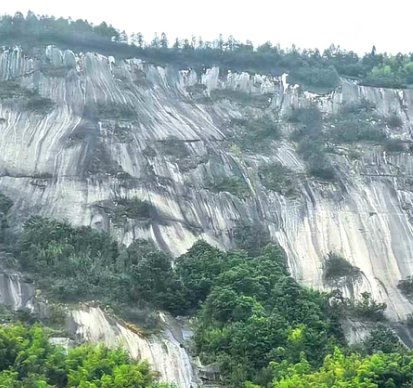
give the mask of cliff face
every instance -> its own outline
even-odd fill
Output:
[[[413,113],[413,92],[362,87],[343,80],[340,89],[324,97],[299,92],[281,79],[232,73],[220,75],[218,68],[208,69],[205,74],[147,65],[138,60],[118,61],[90,53],[76,57],[71,51],[62,52],[55,48],[49,48],[37,59],[25,58],[17,48],[0,53],[0,80],[15,80],[24,89],[38,90],[40,97],[52,99],[52,109],[29,109],[20,97],[0,100],[0,190],[13,199],[15,204],[11,212],[11,222],[18,226],[30,214],[40,214],[106,230],[127,244],[137,238],[152,238],[159,247],[176,255],[186,251],[199,237],[225,249],[235,247],[234,230],[242,226],[265,231],[285,249],[293,276],[307,287],[328,288],[322,278],[322,260],[329,251],[339,252],[362,271],[362,279],[341,288],[346,295],[353,296],[368,290],[376,300],[388,303],[388,316],[395,320],[403,318],[413,307],[400,293],[396,286],[399,280],[413,274],[413,184],[413,158],[411,153],[386,154],[379,146],[362,146],[363,156],[355,161],[348,157],[351,149],[343,147],[330,156],[339,176],[338,183],[327,183],[305,176],[305,164],[288,138],[289,125],[285,123],[281,140],[267,142],[266,147],[255,152],[240,152],[230,142],[235,132],[230,120],[277,114],[281,117],[295,107],[304,107],[314,102],[325,114],[338,112],[344,102],[359,102],[363,98],[375,103],[378,112],[384,116],[395,112],[403,119],[403,126],[388,133],[392,136],[410,142]],[[287,197],[266,189],[258,177],[258,168],[278,161],[297,173],[297,196]],[[115,209],[119,200],[136,198],[150,202],[150,216],[115,219]],[[211,189],[211,183],[236,176],[252,194],[244,198]]]

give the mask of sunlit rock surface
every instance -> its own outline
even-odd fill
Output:
[[[127,350],[132,357],[142,360],[147,360],[152,367],[159,373],[161,381],[175,382],[179,387],[186,388],[197,387],[201,384],[197,374],[197,368],[194,367],[193,362],[185,349],[184,344],[187,339],[188,332],[173,319],[163,316],[164,329],[159,334],[147,336],[140,335],[130,330],[120,321],[115,319],[97,307],[81,306],[77,309],[70,312],[69,331],[79,339],[97,343],[102,343],[110,347],[121,347]]]
[[[34,310],[35,300],[35,289],[33,284],[25,282],[19,274],[11,271],[0,271],[0,304],[8,306],[14,311],[22,308],[26,308],[32,311]]]
[[[49,113],[36,113],[22,109],[17,102],[3,102],[0,107],[0,189],[16,202],[11,212],[12,223],[16,226],[31,214],[40,214],[106,230],[126,244],[137,238],[152,238],[159,247],[176,255],[184,252],[198,239],[203,238],[212,244],[225,249],[234,248],[232,229],[238,225],[262,226],[285,248],[293,276],[304,285],[323,289],[322,260],[329,251],[339,252],[363,271],[362,280],[342,289],[346,296],[355,296],[364,291],[372,292],[374,299],[388,303],[387,315],[394,320],[403,319],[413,308],[396,287],[399,280],[413,274],[413,197],[412,188],[413,156],[407,153],[386,154],[378,147],[368,146],[360,160],[350,161],[346,150],[332,157],[340,177],[338,184],[329,184],[304,177],[299,181],[299,197],[290,199],[265,189],[257,176],[258,167],[276,160],[298,172],[305,172],[305,165],[287,138],[272,144],[270,152],[252,154],[235,152],[230,141],[233,131],[229,123],[231,119],[279,112],[281,116],[295,107],[315,102],[324,113],[337,112],[343,102],[358,101],[363,97],[375,103],[382,116],[396,111],[404,121],[403,127],[390,133],[392,137],[411,141],[413,92],[363,87],[344,81],[339,89],[330,95],[321,97],[301,92],[276,78],[231,73],[220,76],[218,68],[209,69],[202,75],[169,67],[165,69],[145,64],[138,60],[119,61],[94,54],[78,55],[49,47],[40,59],[25,58],[19,49],[3,51],[0,55],[0,79],[13,79],[25,88],[38,90],[41,96],[49,98],[56,104]],[[126,219],[115,225],[108,209],[121,197],[145,199],[152,205],[150,219]],[[241,199],[226,192],[214,193],[206,188],[208,179],[237,176],[245,180],[252,192],[251,198]],[[185,148],[185,158],[177,160],[173,150],[164,150],[170,138],[181,140]],[[224,98],[217,91],[249,92],[250,102]],[[43,72],[45,62],[57,71]]]

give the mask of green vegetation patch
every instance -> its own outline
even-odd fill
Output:
[[[331,252],[327,256],[324,262],[324,278],[330,281],[339,280],[345,278],[350,281],[358,279],[361,275],[360,269],[354,266],[343,257],[341,255]]]
[[[23,102],[22,107],[26,110],[41,114],[46,114],[53,108],[54,104],[49,98],[45,98],[40,96],[37,91],[33,91],[23,88],[17,83],[13,81],[0,81],[0,99],[13,101],[14,100],[20,100]]]
[[[55,66],[51,64],[47,64],[43,63],[42,64],[40,68],[41,73],[46,76],[52,78],[64,78],[68,74],[71,69],[71,67],[65,66]]]
[[[334,66],[310,65],[304,63],[302,67],[298,67],[291,72],[288,77],[288,84],[294,84],[299,83],[303,89],[314,93],[318,93],[322,94],[331,92],[339,86],[340,82],[340,78]]]
[[[246,181],[242,178],[235,176],[231,177],[220,177],[214,178],[214,181],[205,181],[205,187],[210,190],[217,193],[222,192],[227,192],[239,198],[243,199],[247,198],[251,196],[251,191]]]
[[[160,142],[162,151],[164,154],[175,158],[175,160],[181,160],[186,158],[190,156],[190,153],[186,145],[184,140],[179,139],[174,136],[168,136],[166,139]]]
[[[329,118],[328,123],[332,128],[329,133],[333,140],[337,142],[344,142],[348,143],[364,141],[382,142],[386,138],[385,129],[385,119],[376,114],[374,104],[362,98],[361,102],[345,104],[343,106],[338,114]]]
[[[146,220],[151,218],[152,212],[151,210],[152,208],[150,204],[137,198],[130,198],[132,199],[124,198],[120,198],[115,201],[114,216],[114,220],[115,224],[123,223],[126,219],[142,220]]]
[[[405,152],[406,150],[405,144],[406,143],[399,139],[397,139],[388,138],[383,141],[383,148],[386,152],[390,153],[394,153]]]
[[[335,170],[328,156],[328,148],[326,145],[326,136],[323,129],[323,118],[321,112],[314,106],[294,109],[286,116],[287,121],[295,125],[295,129],[290,136],[291,140],[297,142],[297,151],[307,163],[308,167],[307,170],[309,175],[325,181],[336,181],[336,175]]]
[[[280,163],[274,163],[259,168],[258,173],[262,183],[267,189],[277,192],[284,196],[291,197],[295,196],[297,194],[296,187],[296,180],[292,171],[288,168],[284,166]]]
[[[145,362],[134,360],[122,349],[110,350],[103,345],[96,346],[89,344],[84,344],[73,349],[66,349],[51,344],[45,330],[36,325],[29,327],[19,324],[8,324],[0,328],[0,355],[0,386],[7,388],[37,388],[68,387],[108,387],[124,388],[137,387],[141,388],[152,387],[156,382],[155,374],[151,371],[149,365]]]
[[[225,99],[247,106],[251,106],[261,108],[265,108],[269,106],[271,101],[271,95],[267,94],[254,94],[246,92],[240,90],[224,89],[215,89],[210,92],[211,99],[214,101],[217,101]]]
[[[123,120],[128,121],[136,119],[137,113],[132,106],[125,104],[120,104],[109,102],[105,103],[98,103],[97,108],[97,112],[99,119],[106,120]]]
[[[241,148],[241,150],[246,151],[261,152],[267,150],[271,145],[271,140],[279,140],[281,136],[281,132],[279,124],[271,116],[268,115],[257,118],[251,117],[247,117],[240,119],[232,119],[229,126],[235,129],[235,135],[234,139],[235,144]]]
[[[409,298],[412,298],[413,296],[413,277],[411,276],[406,277],[408,278],[399,281],[397,286],[400,291]]]

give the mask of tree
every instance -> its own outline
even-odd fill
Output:
[[[198,40],[198,44],[197,49],[203,49],[205,48],[204,43],[204,42],[201,36],[199,36]]]
[[[142,34],[143,33],[138,32],[136,36],[137,38],[138,46],[141,48],[143,48],[144,44],[144,38]]]
[[[160,47],[163,49],[167,49],[169,44],[168,41],[168,40],[165,33],[163,32],[162,31],[160,42]]]
[[[153,49],[159,49],[160,47],[160,40],[158,36],[158,33],[156,33],[155,32],[154,37],[151,42],[150,47]]]
[[[181,40],[180,42],[179,38],[176,38],[174,43],[173,45],[173,49],[175,50],[179,50],[181,47]]]

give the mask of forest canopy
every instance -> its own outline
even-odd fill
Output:
[[[26,17],[21,13],[17,13],[13,16],[7,15],[0,18],[0,43],[4,46],[22,45],[28,55],[33,52],[33,48],[51,44],[76,51],[91,51],[123,58],[137,57],[158,65],[172,64],[181,68],[192,68],[197,70],[216,65],[225,70],[244,71],[278,76],[284,73],[290,74],[290,83],[295,82],[310,90],[323,92],[333,90],[338,86],[340,77],[353,79],[364,85],[393,88],[410,88],[413,84],[413,53],[392,55],[377,52],[374,46],[370,52],[361,57],[353,51],[347,51],[332,45],[322,53],[317,49],[300,49],[294,46],[286,49],[268,42],[256,47],[250,41],[242,42],[230,36],[226,39],[221,35],[212,42],[204,41],[201,36],[182,39],[177,38],[172,41],[163,33],[147,39],[140,33],[134,33],[129,36],[124,32],[104,22],[96,26],[85,20],[76,20],[43,16],[37,16],[30,11]]]

